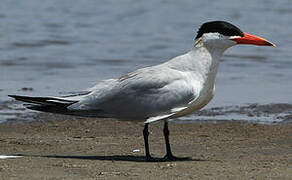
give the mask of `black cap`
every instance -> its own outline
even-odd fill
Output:
[[[242,31],[237,27],[227,22],[223,21],[210,21],[212,22],[207,22],[202,25],[199,29],[197,34],[196,39],[200,38],[204,33],[217,32],[223,35],[228,36],[239,36],[243,37],[244,35]]]

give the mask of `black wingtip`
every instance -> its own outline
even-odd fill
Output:
[[[23,96],[15,95],[8,95],[8,96],[17,100],[19,99],[26,98],[27,98],[27,96]]]
[[[26,100],[30,98],[30,97],[25,96],[13,95],[7,95],[10,97],[15,99],[15,100],[27,102]]]
[[[7,95],[10,97],[15,99],[19,96],[16,95]]]

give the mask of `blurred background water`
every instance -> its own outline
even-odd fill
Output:
[[[219,20],[228,21],[240,27],[243,31],[263,37],[276,44],[276,48],[269,47],[241,46],[234,47],[228,50],[222,60],[217,78],[215,97],[206,108],[229,106],[244,106],[252,104],[292,103],[292,60],[291,56],[292,40],[292,2],[288,0],[277,1],[269,0],[252,1],[230,0],[219,1],[201,0],[194,1],[190,0],[150,0],[146,1],[128,0],[82,0],[77,1],[67,0],[27,0],[23,1],[13,0],[1,0],[0,9],[0,122],[14,115],[17,108],[9,108],[10,100],[6,94],[45,95],[64,94],[85,89],[94,85],[97,81],[107,78],[113,78],[142,67],[156,65],[186,52],[192,48],[197,30],[204,21]]]

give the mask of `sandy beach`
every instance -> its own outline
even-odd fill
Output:
[[[169,123],[171,143],[174,155],[191,157],[191,161],[167,162],[144,162],[144,145],[142,133],[143,123],[139,122],[121,122],[113,120],[99,119],[88,119],[42,113],[35,117],[35,122],[21,123],[14,121],[10,121],[0,124],[0,155],[22,155],[22,158],[0,160],[0,179],[108,179],[292,179],[292,124],[272,125],[263,125],[241,122],[203,123],[179,124],[173,122]],[[162,157],[164,153],[164,141],[162,131],[162,123],[150,124],[150,147],[153,157]]]

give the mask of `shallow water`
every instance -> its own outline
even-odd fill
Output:
[[[292,2],[288,0],[278,1],[267,0],[253,1],[228,0],[224,1],[211,1],[201,0],[197,1],[185,0],[180,1],[168,0],[159,0],[139,1],[129,0],[115,1],[111,0],[101,1],[84,0],[74,2],[67,0],[60,1],[54,0],[47,1],[29,0],[24,1],[8,0],[2,0],[0,8],[0,104],[7,104],[7,94],[46,95],[64,94],[81,90],[94,85],[97,81],[107,78],[116,77],[139,68],[158,64],[183,53],[191,49],[196,32],[199,27],[203,22],[211,20],[226,20],[238,26],[244,31],[261,36],[275,43],[277,47],[236,46],[228,50],[222,60],[217,78],[215,99],[205,108],[232,106],[247,106],[251,104],[292,103],[292,61],[290,49],[292,48],[292,25],[290,21],[292,13]],[[0,122],[8,119],[9,114],[13,115],[15,108],[1,108],[0,113]],[[24,112],[21,107],[18,112]],[[265,122],[270,120],[263,118]]]

